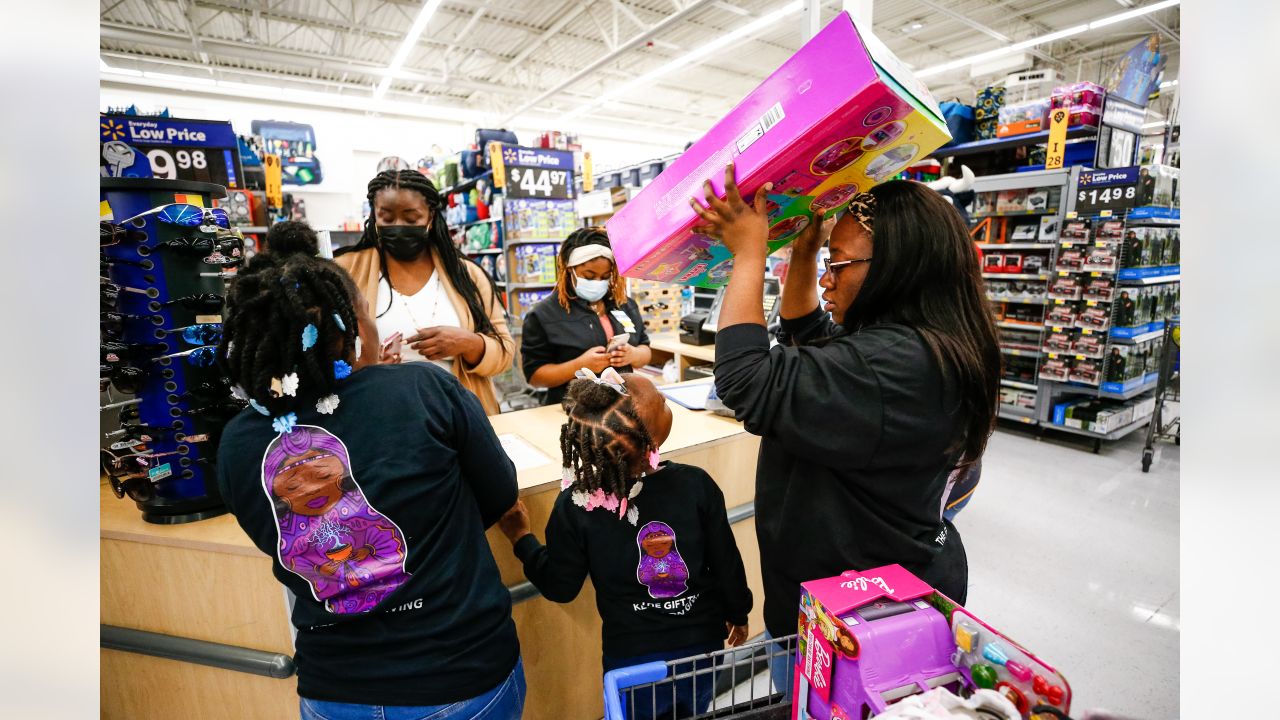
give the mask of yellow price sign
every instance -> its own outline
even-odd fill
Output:
[[[1113,211],[1109,210],[1103,210],[1098,214],[1102,218],[1108,218],[1113,216]]]
[[[488,150],[490,158],[490,165],[492,169],[492,179],[494,187],[499,188],[505,188],[505,166],[503,158],[502,149],[503,145],[499,142],[492,142],[488,144]]]
[[[592,160],[590,152],[583,152],[583,192],[592,192],[594,189],[594,184]]]
[[[1078,218],[1078,213],[1075,211],[1066,213],[1066,219],[1071,220]]]
[[[1061,169],[1064,163],[1067,130],[1069,118],[1069,110],[1065,108],[1056,108],[1050,111],[1050,123],[1048,140],[1046,150],[1046,161],[1045,166],[1046,170]]]
[[[268,205],[273,208],[279,208],[283,206],[282,180],[282,169],[280,156],[275,154],[264,154],[263,162],[265,181],[265,192]]]

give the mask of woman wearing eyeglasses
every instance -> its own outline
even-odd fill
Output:
[[[617,270],[608,238],[602,227],[576,229],[561,245],[557,260],[557,279],[555,291],[532,308],[524,320],[521,350],[523,371],[533,387],[548,388],[545,404],[556,404],[561,401],[575,372],[585,367],[599,374],[612,365],[624,372],[646,365],[652,356],[638,304],[625,295],[625,285]]]
[[[726,199],[718,200],[706,184],[706,206],[691,197],[704,231],[719,237],[734,256],[734,269],[724,299],[716,341],[715,383],[720,396],[752,433],[762,436],[755,499],[768,631],[773,637],[793,632],[800,582],[897,562],[960,604],[966,600],[968,568],[961,536],[942,514],[949,483],[981,456],[995,423],[1001,356],[973,244],[957,211],[935,192],[918,183],[894,180],[857,195],[830,232],[830,256],[821,279],[821,303],[815,290],[822,223],[812,221],[793,244],[791,268],[782,295],[780,345],[770,349],[761,309],[768,223],[763,187],[749,204],[739,195],[731,166],[726,169]]]

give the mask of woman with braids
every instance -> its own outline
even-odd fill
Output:
[[[280,245],[251,259],[231,283],[218,361],[249,407],[227,424],[218,449],[217,480],[222,497],[254,544],[272,559],[274,577],[292,592],[301,716],[305,720],[387,717],[423,717],[444,711],[457,718],[519,719],[526,688],[509,598],[483,533],[517,500],[516,476],[477,398],[448,373],[430,363],[377,364],[378,332],[368,307],[345,272],[335,264]]]
[[[599,377],[585,369],[568,387],[565,403],[570,412],[561,432],[563,482],[546,527],[546,547],[532,535],[526,508],[520,502],[499,522],[531,582],[550,600],[567,604],[577,596],[587,576],[591,577],[602,622],[604,671],[652,661],[682,658],[722,649],[726,639],[735,647],[748,637],[747,617],[753,600],[728,518],[722,492],[710,476],[700,468],[659,460],[657,449],[670,433],[673,416],[662,395],[646,377],[608,369]],[[707,674],[695,685],[689,680],[677,682],[676,708],[669,697],[659,697],[655,708],[647,694],[637,694],[627,716],[635,720],[646,720],[678,710],[676,717],[690,717],[705,710],[714,686]],[[677,672],[691,670],[691,662]]]
[[[601,227],[574,230],[561,245],[557,260],[557,279],[555,292],[534,306],[527,315],[523,325],[521,350],[523,370],[529,383],[535,387],[548,388],[545,404],[558,404],[564,396],[567,385],[579,369],[586,367],[599,374],[611,366],[623,371],[644,366],[651,358],[649,342],[638,307],[625,293],[625,283],[617,272],[608,238]],[[620,336],[625,333],[629,336],[624,342]]]
[[[458,252],[450,237],[444,214],[444,200],[434,186],[422,173],[412,170],[382,171],[368,184],[368,200],[371,210],[359,243],[336,252],[336,262],[349,272],[374,311],[380,336],[387,339],[399,332],[403,339],[402,361],[431,361],[457,376],[462,385],[476,395],[490,416],[500,411],[491,379],[511,367],[515,346],[506,325],[505,311],[486,272]]]
[[[756,480],[757,528],[764,586],[766,630],[775,637],[795,632],[796,602],[803,581],[898,563],[962,605],[967,595],[968,562],[959,533],[943,514],[950,483],[981,457],[995,423],[1001,357],[974,245],[957,210],[936,192],[917,182],[890,181],[855,196],[831,231],[821,305],[815,289],[823,223],[814,217],[793,245],[791,265],[781,299],[779,345],[771,349],[761,308],[768,227],[764,186],[756,191],[752,205],[742,199],[730,164],[725,173],[726,198],[716,198],[708,181],[704,189],[707,206],[694,197],[690,201],[701,220],[696,229],[719,238],[733,254],[734,267],[723,302],[716,342],[715,384],[720,397],[761,441]],[[775,669],[775,684],[788,689],[783,668]]]

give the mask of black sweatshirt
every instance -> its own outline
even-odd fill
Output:
[[[753,434],[762,436],[756,480],[756,524],[765,594],[765,624],[774,636],[795,633],[801,582],[897,562],[960,603],[967,570],[958,533],[941,519],[944,488],[957,459],[947,448],[962,430],[957,386],[944,375],[917,331],[899,324],[878,324],[814,347],[802,344],[837,332],[828,315],[817,309],[805,317],[781,321],[780,339],[795,344],[770,347],[764,326],[743,323],[719,330],[716,340],[715,384],[720,397]]]
[[[607,345],[606,334],[596,313],[584,300],[572,298],[567,313],[554,293],[535,305],[526,316],[521,331],[521,348],[522,368],[527,380],[544,365],[561,363],[573,360],[592,347]],[[650,341],[639,309],[634,300],[629,299],[621,306],[615,305],[611,297],[605,297],[606,312],[613,334],[630,333],[629,344],[633,346],[648,345]],[[544,404],[559,404],[567,390],[567,383],[548,389]],[[618,368],[625,373],[628,368]]]
[[[218,451],[218,485],[226,503],[255,545],[273,558],[274,575],[297,596],[291,620],[298,629],[296,648],[300,696],[323,701],[386,705],[440,705],[472,698],[497,686],[513,669],[520,653],[508,594],[483,532],[516,502],[516,469],[502,449],[478,400],[447,372],[428,362],[364,368],[338,384],[339,406],[333,414],[318,414],[314,398],[299,401],[296,431],[284,436],[273,430],[271,419],[248,409],[228,423]]]
[[[635,525],[604,508],[588,511],[574,504],[573,491],[563,491],[556,500],[546,528],[548,545],[543,547],[533,535],[526,535],[515,544],[516,556],[523,562],[525,574],[547,599],[566,604],[577,596],[586,578],[591,577],[602,622],[603,653],[610,658],[625,658],[706,643],[722,642],[728,633],[724,623],[745,624],[753,599],[728,518],[722,492],[705,470],[692,466],[664,461],[659,470],[643,478],[642,491],[630,502],[639,510]]]

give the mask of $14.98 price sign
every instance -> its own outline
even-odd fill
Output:
[[[1082,216],[1097,214],[1104,210],[1123,211],[1138,205],[1137,197],[1138,167],[1116,169],[1081,173],[1076,189],[1075,212]]]
[[[573,152],[505,145],[501,149],[501,159],[505,173],[504,194],[511,198],[552,199],[572,199],[574,190],[573,172],[574,164]]]

